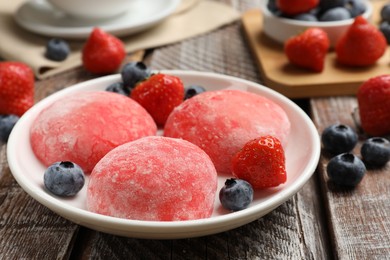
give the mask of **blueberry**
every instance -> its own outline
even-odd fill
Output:
[[[8,140],[8,138],[14,126],[19,119],[19,117],[15,115],[9,114],[11,115],[0,115],[0,141],[7,142]]]
[[[303,14],[299,14],[293,17],[294,20],[307,21],[318,21],[317,17],[313,14],[309,13],[301,13]]]
[[[386,4],[381,8],[380,13],[381,18],[383,21],[387,21],[390,22],[390,3],[389,3],[387,4]]]
[[[387,44],[390,44],[390,22],[388,21],[382,21],[379,26],[380,31],[384,34],[385,38],[386,38]]]
[[[251,185],[247,181],[239,179],[230,178],[225,181],[225,185],[222,187],[219,193],[219,198],[222,205],[226,209],[234,211],[238,211],[247,208],[253,199],[253,189]]]
[[[110,84],[105,90],[109,92],[112,92],[120,94],[125,96],[129,96],[131,91],[130,89],[125,86],[123,82],[117,82]]]
[[[201,93],[205,92],[207,90],[203,87],[198,85],[192,85],[185,88],[185,100],[190,98]]]
[[[367,139],[363,144],[361,148],[361,153],[363,160],[368,166],[377,167],[381,167],[385,165],[390,159],[390,143],[387,139],[380,137],[374,137]]]
[[[325,12],[320,16],[319,20],[322,21],[337,21],[341,20],[350,19],[351,18],[351,14],[350,11],[343,7],[336,7],[331,9],[330,9]]]
[[[267,4],[267,8],[273,13],[277,13],[279,10],[277,5],[276,0],[269,0]]]
[[[355,17],[359,15],[364,13],[366,11],[366,7],[365,3],[361,0],[347,0],[345,6],[350,13],[351,15],[351,17]]]
[[[131,62],[126,64],[125,64],[121,71],[121,75],[123,82],[125,86],[131,89],[133,89],[137,83],[149,77],[151,73],[150,69],[142,62]]]
[[[68,56],[70,52],[70,50],[69,46],[67,42],[61,39],[53,38],[48,41],[46,47],[45,57],[51,60],[56,61],[61,61],[65,60]]]
[[[332,158],[329,162],[327,166],[327,173],[330,180],[338,185],[347,186],[353,187],[360,183],[364,176],[366,172],[366,168],[364,164],[358,157],[353,154],[349,153],[344,153],[336,156]]]
[[[343,7],[345,5],[346,1],[347,0],[321,0],[319,4],[319,6],[322,12],[324,12],[330,9],[337,7]]]
[[[322,133],[321,139],[323,146],[325,150],[332,154],[338,154],[352,151],[356,145],[358,141],[358,137],[356,133],[350,126],[341,124],[335,124],[326,128]]]
[[[85,181],[84,173],[82,169],[76,164],[72,162],[66,161],[58,162],[53,164],[47,168],[44,174],[44,184],[47,189],[52,193],[59,196],[67,197],[76,195],[80,191],[84,185]]]

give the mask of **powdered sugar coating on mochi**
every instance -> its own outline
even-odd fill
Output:
[[[214,166],[207,154],[198,147],[187,141],[159,136],[147,137],[119,146],[108,153],[96,166],[90,176],[87,192],[87,209],[93,212],[116,217],[138,220],[161,221],[176,221],[207,218],[212,214],[217,186],[217,174]]]
[[[286,146],[291,124],[288,117],[284,110],[277,104],[268,98],[252,93],[239,90],[227,89],[225,90],[213,91],[205,92],[185,101],[171,113],[164,127],[164,136],[185,139],[197,145],[207,153],[213,161],[218,172],[222,174],[231,174],[231,157],[242,148],[246,142],[264,135],[272,135],[276,137]]]
[[[108,152],[117,146],[130,141],[146,136],[155,135],[157,131],[157,127],[150,115],[138,103],[127,97],[114,93],[102,91],[89,91],[79,93],[61,98],[43,110],[35,120],[30,131],[30,140],[33,151],[40,161],[47,166],[58,161],[71,161],[79,165],[86,173],[90,173],[97,162]]]

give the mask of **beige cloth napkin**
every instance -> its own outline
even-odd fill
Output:
[[[140,50],[162,46],[190,38],[216,29],[222,26],[233,22],[239,19],[240,13],[227,5],[216,2],[204,0],[184,0],[175,13],[158,25],[141,33],[125,37],[121,37],[125,44],[127,53],[131,53]],[[79,40],[67,40],[69,41],[72,52],[64,62],[55,62],[48,60],[44,57],[45,45],[49,38],[32,33],[18,26],[14,20],[13,15],[17,8],[26,0],[0,0],[0,33],[1,37],[0,46],[0,57],[6,60],[22,61],[29,65],[34,71],[37,78],[42,79],[67,70],[81,65],[80,51],[85,41]]]

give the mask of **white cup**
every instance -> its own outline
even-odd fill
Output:
[[[77,18],[88,19],[103,19],[112,18],[128,11],[130,7],[134,0],[47,0],[49,3],[59,10],[69,15]]]

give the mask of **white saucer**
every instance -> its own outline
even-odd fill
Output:
[[[97,20],[84,20],[68,16],[54,8],[44,0],[32,0],[25,3],[15,12],[15,21],[22,27],[32,32],[47,36],[67,38],[84,39],[88,37],[93,27],[99,27],[107,32],[117,36],[124,36],[136,33],[151,27],[165,19],[175,11],[181,0],[134,0],[134,3],[127,12],[122,15],[111,19]]]

